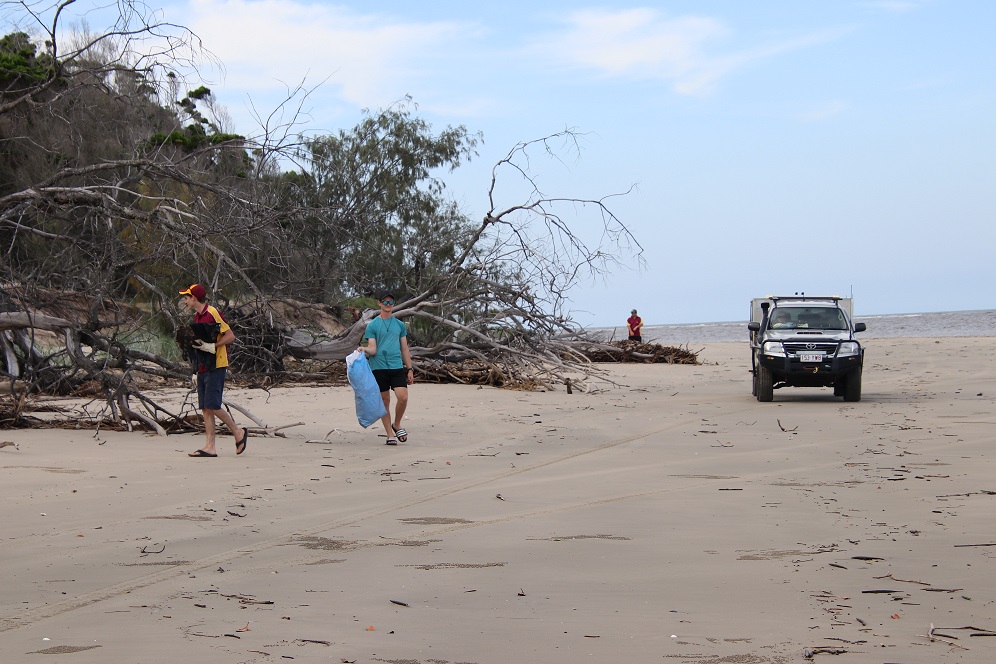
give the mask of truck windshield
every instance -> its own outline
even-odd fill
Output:
[[[840,309],[825,307],[783,307],[774,309],[769,319],[769,329],[811,329],[844,330],[849,328],[844,314]]]

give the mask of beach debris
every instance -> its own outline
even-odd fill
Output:
[[[37,651],[31,651],[26,654],[71,654],[101,647],[101,645],[90,645],[86,646],[55,646]],[[47,637],[44,641],[48,641]]]
[[[591,362],[616,363],[637,362],[650,363],[685,364],[696,365],[700,364],[697,352],[690,351],[687,347],[683,348],[652,343],[643,343],[626,340],[587,345],[582,345],[578,348]]]
[[[498,494],[496,494],[496,498],[503,501],[505,500],[500,493]]]
[[[11,441],[0,441],[0,449],[10,446],[14,446],[16,450],[19,450],[17,444]]]
[[[390,602],[397,605],[407,607],[409,606],[409,604],[405,602],[391,599]]]
[[[784,432],[796,432],[798,429],[798,425],[792,428],[793,429],[788,429],[784,426],[781,424],[780,419],[776,419],[779,428]]]
[[[335,434],[341,437],[344,436],[344,432],[337,428],[335,428],[328,432],[323,439],[310,439],[305,441],[305,443],[319,444],[323,444],[330,443],[329,437],[333,434]]]
[[[957,548],[962,547],[983,547],[996,546],[996,543],[981,543],[977,544],[958,544],[952,545]]]
[[[900,582],[913,583],[930,586],[931,584],[928,582],[916,580],[910,580],[898,578],[889,573],[885,575],[873,577],[875,579],[884,579],[888,578]]]
[[[225,633],[224,636],[238,639],[241,639],[241,637],[235,634],[231,633]]]
[[[935,634],[935,628],[933,623],[931,622],[929,632],[925,635],[915,635],[918,637],[923,638],[927,638],[932,642],[938,641],[950,646],[964,650],[970,650],[970,649],[955,642],[958,639],[945,635],[941,635]]]
[[[375,631],[375,630],[374,626],[371,625],[366,628],[366,631]]]
[[[566,377],[565,382],[567,394],[573,394],[572,387],[571,379]]]
[[[249,623],[248,621],[244,627],[237,630],[235,631],[238,632],[246,632],[250,631]]]
[[[869,590],[862,590],[861,592],[864,594],[886,594],[902,592],[902,591],[890,589],[873,589]]]
[[[222,597],[229,599],[238,599],[241,604],[266,605],[273,605],[275,602],[268,600],[260,600],[247,596],[239,594],[231,594],[217,593]]]
[[[885,560],[884,558],[871,556],[865,556],[852,556],[851,558],[856,560],[869,561],[880,561]]]
[[[521,597],[527,596],[526,595],[521,587],[517,595]]]
[[[834,563],[829,563],[829,567],[830,566],[842,569],[849,569],[845,566],[840,564]]]
[[[157,551],[152,550],[148,550],[148,545],[142,547],[140,551],[141,555],[154,554],[158,554],[164,552],[166,547],[164,542],[161,549]]]
[[[304,643],[311,643],[321,645],[330,646],[332,645],[330,641],[314,639],[300,638],[295,640],[295,642]],[[372,629],[373,628],[367,628]]]
[[[227,513],[232,516],[239,517],[241,518],[246,516],[246,514],[240,514],[236,512],[229,510],[228,509]]]
[[[849,651],[845,650],[847,649],[839,648],[818,647],[811,649],[804,649],[803,655],[805,659],[811,659],[818,654],[829,654],[836,655],[845,654]]]

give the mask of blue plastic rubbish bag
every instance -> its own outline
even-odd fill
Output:
[[[365,428],[375,423],[387,413],[377,384],[364,352],[357,350],[346,357],[348,380],[354,391],[355,403],[358,422]]]

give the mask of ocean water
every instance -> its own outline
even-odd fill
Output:
[[[867,331],[858,334],[858,339],[885,338],[934,337],[996,336],[996,310],[973,310],[969,311],[856,316],[853,321],[866,323]],[[747,320],[741,321],[667,325],[643,325],[643,341],[679,346],[707,342],[748,341]],[[603,339],[626,339],[626,327],[613,328],[593,328],[589,331]]]

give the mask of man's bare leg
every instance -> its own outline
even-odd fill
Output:
[[[205,444],[202,450],[207,453],[212,454],[216,454],[216,428],[214,415],[216,411],[209,409],[203,409],[202,414],[205,428],[206,440]]]
[[[229,412],[226,409],[214,410],[215,415],[223,422],[232,434],[236,443],[240,441],[247,430],[238,426]]]
[[[234,419],[228,411],[223,409],[206,409],[203,411],[206,431],[207,442],[204,448],[204,452],[216,453],[216,425],[214,419],[216,417],[223,422],[232,434],[236,444],[246,432],[246,429],[240,427],[235,423]]]
[[[407,408],[408,400],[408,388],[394,388],[395,395],[397,399],[395,410],[394,424],[393,425],[395,429],[402,429],[401,423]]]
[[[390,414],[390,390],[380,393],[385,407],[385,415],[381,416],[381,421],[388,439],[389,440],[396,438],[392,426]]]

